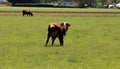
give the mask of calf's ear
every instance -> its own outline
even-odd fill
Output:
[[[67,22],[67,26],[70,26],[69,22],[68,24]]]
[[[61,24],[64,25],[63,21]]]

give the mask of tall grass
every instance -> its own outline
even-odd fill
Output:
[[[120,22],[119,17],[65,17],[59,16],[61,17],[56,16],[52,17],[53,16],[36,16],[32,17],[12,16],[0,16],[0,65],[0,69],[119,69],[120,67],[120,54],[119,56],[120,52],[119,53],[120,47],[120,26],[119,28]],[[55,46],[44,47],[45,39],[46,41],[47,31],[47,27],[49,23],[54,22],[55,22],[59,23],[63,21],[67,21],[71,23],[71,26],[68,31],[66,36],[65,37],[65,43],[63,47],[59,46],[58,40],[55,41]]]

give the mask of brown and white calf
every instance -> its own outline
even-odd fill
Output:
[[[58,37],[60,44],[62,47],[64,44],[64,40],[63,42],[64,36],[65,36],[69,26],[71,25],[67,22],[62,22],[61,24],[53,23],[49,24],[48,29],[48,33],[46,43],[45,45],[46,47],[49,41],[50,36],[52,39],[52,46],[53,46],[55,39]]]

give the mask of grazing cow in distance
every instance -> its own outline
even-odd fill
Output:
[[[33,16],[32,12],[29,10],[23,10],[22,12],[24,17],[24,15],[30,16]]]
[[[45,45],[46,47],[49,41],[50,36],[52,39],[52,47],[54,43],[54,42],[57,37],[59,38],[60,46],[63,46],[64,40],[63,42],[64,36],[65,36],[69,26],[71,25],[67,22],[62,22],[61,24],[53,23],[49,24],[48,29],[48,33],[46,43]]]

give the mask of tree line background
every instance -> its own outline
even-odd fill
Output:
[[[119,3],[120,3],[120,0],[8,0],[11,4],[15,5],[17,3],[32,3],[37,4],[35,3],[39,4],[37,3],[42,4],[49,4],[47,3],[51,4],[50,3],[54,4],[58,4],[62,2],[76,2],[78,5],[78,7],[85,7],[86,4],[88,8],[89,7],[94,7],[101,6],[101,7],[105,5],[107,5],[114,4],[112,5]]]

